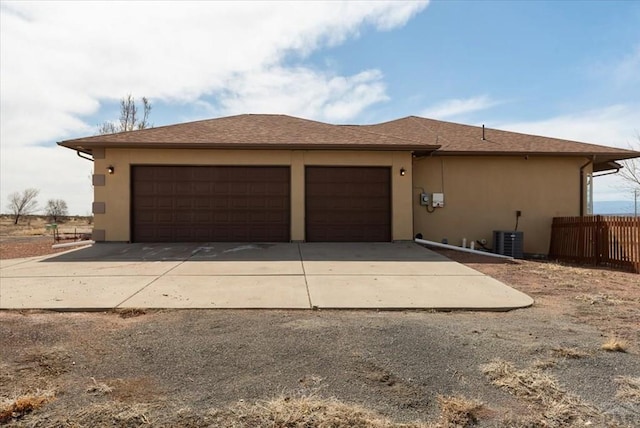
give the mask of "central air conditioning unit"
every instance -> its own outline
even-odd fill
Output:
[[[494,253],[502,255],[510,256],[514,258],[523,259],[523,232],[515,231],[493,231],[493,241]]]

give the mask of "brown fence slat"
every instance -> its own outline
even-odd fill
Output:
[[[604,266],[626,270],[636,273],[640,273],[640,217],[586,216],[584,217],[557,217],[553,219],[549,254],[549,258],[561,261],[600,266]]]

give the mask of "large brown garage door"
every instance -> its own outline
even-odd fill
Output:
[[[306,215],[306,241],[313,242],[386,242],[391,241],[391,209],[390,168],[382,167],[307,167],[305,173]]]
[[[281,242],[290,240],[290,167],[181,166],[132,166],[132,236],[134,242]]]

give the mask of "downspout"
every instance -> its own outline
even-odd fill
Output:
[[[580,168],[580,208],[579,213],[580,211],[580,217],[584,217],[584,193],[585,191],[584,186],[585,178],[584,173],[584,169],[595,161],[595,155],[593,155],[591,159],[586,163],[582,166]]]

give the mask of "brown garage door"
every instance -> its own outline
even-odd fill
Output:
[[[306,215],[306,241],[313,242],[386,242],[391,241],[391,209],[390,168],[382,167],[307,167],[305,173]]]
[[[290,167],[183,166],[133,166],[132,171],[132,236],[134,242],[282,242],[290,240]]]

